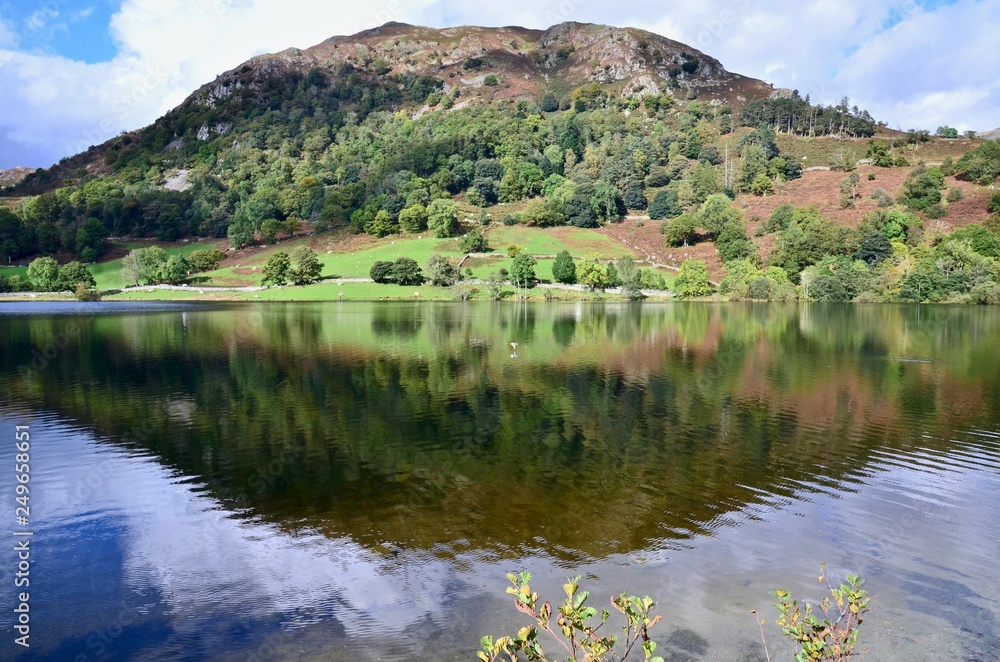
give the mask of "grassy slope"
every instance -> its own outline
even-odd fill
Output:
[[[464,255],[455,239],[440,239],[426,236],[396,235],[380,240],[371,239],[362,243],[358,250],[343,253],[344,243],[326,235],[301,237],[258,250],[241,252],[238,257],[229,258],[218,270],[203,275],[206,286],[260,286],[263,266],[271,255],[278,251],[291,252],[300,245],[308,245],[317,250],[323,267],[322,276],[328,278],[368,278],[371,267],[376,261],[393,261],[400,257],[410,257],[423,266],[433,254],[443,254],[456,264]],[[472,268],[474,278],[487,278],[490,273],[501,268],[510,268],[511,259],[505,253],[507,246],[517,244],[530,254],[552,255],[566,249],[575,257],[599,256],[611,259],[633,254],[625,245],[595,230],[563,227],[544,229],[518,226],[504,227],[492,227],[488,232],[489,241],[497,257],[476,259],[462,266]],[[536,270],[538,277],[543,280],[552,280],[552,259],[541,259]]]
[[[110,261],[89,265],[88,268],[94,276],[99,289],[118,289],[130,285],[121,278],[121,258]],[[123,243],[122,247],[127,250],[154,245],[158,245],[164,248],[168,256],[175,255],[187,256],[195,250],[217,248],[223,243],[218,240],[207,240],[207,241],[178,244],[165,244],[157,242],[131,242]]]

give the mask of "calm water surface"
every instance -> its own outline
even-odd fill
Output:
[[[653,631],[667,660],[764,660],[751,608],[769,617],[772,656],[791,658],[776,628],[768,591],[780,586],[811,600],[822,596],[815,579],[821,561],[837,576],[859,571],[876,597],[861,638],[876,660],[996,660],[1000,644],[1000,308],[966,307],[538,304],[338,304],[140,305],[0,304],[0,440],[0,502],[8,505],[0,554],[0,658],[50,660],[472,660],[482,634],[512,633],[523,622],[504,594],[506,572],[527,569],[536,575],[536,589],[555,598],[564,579],[580,573],[598,601],[626,589],[657,597],[665,620]],[[31,425],[31,649],[13,645],[14,425]]]

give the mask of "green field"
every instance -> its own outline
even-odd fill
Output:
[[[15,275],[20,276],[21,279],[26,279],[27,267],[2,267],[0,270],[0,276],[8,279]]]
[[[97,284],[97,288],[102,290],[117,289],[131,285],[123,280],[121,274],[122,259],[121,258],[88,266],[88,270],[93,274]],[[160,244],[164,249],[168,257],[172,255],[180,255],[185,257],[196,250],[216,248],[222,243],[218,240],[209,240],[200,242],[195,242],[170,246]],[[154,244],[146,242],[142,243],[128,242],[119,245],[128,250],[149,246]]]
[[[457,240],[399,235],[388,237],[378,245],[349,253],[326,251],[322,241],[329,238],[321,235],[281,242],[240,258],[238,263],[191,277],[191,289],[184,291],[159,290],[129,292],[109,297],[114,299],[147,300],[182,299],[265,300],[453,300],[456,294],[450,289],[429,286],[409,287],[369,283],[319,283],[305,287],[285,287],[252,292],[198,292],[202,288],[220,287],[259,286],[263,277],[262,270],[268,258],[278,251],[291,252],[300,245],[311,245],[319,249],[318,256],[323,266],[322,278],[368,278],[371,267],[376,261],[394,261],[400,257],[410,257],[423,267],[434,254],[446,255],[455,264],[464,257]],[[513,259],[506,255],[506,247],[515,243],[532,255],[552,255],[567,249],[577,260],[593,256],[609,259],[627,256],[632,252],[612,238],[591,230],[567,227],[542,229],[520,226],[502,226],[489,229],[488,238],[496,256],[471,258],[462,266],[464,276],[470,269],[472,278],[484,281],[501,269],[511,270]],[[120,289],[127,286],[121,275],[122,259],[87,266],[94,275],[100,290]],[[161,244],[168,255],[188,255],[195,250],[219,247],[220,240],[167,246]],[[552,282],[553,258],[544,258],[537,261],[536,276],[543,282]],[[559,290],[555,295],[564,299],[593,298],[595,294]],[[7,277],[18,274],[24,278],[26,267],[2,270]],[[132,242],[119,244],[120,248],[130,250],[152,244]],[[543,299],[546,290],[540,288],[530,291],[529,296]],[[480,284],[474,298],[485,299],[485,287]],[[673,283],[674,273],[664,272],[669,284]]]

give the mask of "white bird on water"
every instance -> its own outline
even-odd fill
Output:
[[[511,344],[514,353],[511,356],[511,358],[517,358],[516,349],[518,343],[514,342],[509,343]]]

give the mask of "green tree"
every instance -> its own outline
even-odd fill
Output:
[[[588,288],[593,291],[606,289],[609,285],[607,267],[607,265],[595,258],[587,258],[578,264],[576,270],[577,281]]]
[[[390,214],[386,209],[381,209],[367,222],[363,225],[366,233],[379,238],[387,236],[396,232],[397,228],[393,222]]]
[[[370,269],[370,277],[377,283],[391,283],[395,282],[395,277],[393,269],[393,263],[389,261],[376,261]]]
[[[664,236],[666,245],[671,246],[680,246],[685,245],[696,236],[696,229],[698,221],[697,215],[693,214],[684,214],[670,221],[665,221],[660,230]]]
[[[55,291],[61,288],[63,283],[60,278],[60,273],[59,266],[55,259],[48,257],[38,257],[29,264],[27,271],[27,277],[33,285],[34,290],[45,292]]]
[[[421,285],[426,280],[417,262],[411,258],[405,257],[400,257],[394,262],[392,270],[393,281],[401,285]]]
[[[162,248],[154,246],[131,250],[122,260],[121,275],[126,282],[132,282],[137,286],[142,282],[150,284],[161,280],[161,275],[166,259],[166,253]]]
[[[425,205],[417,203],[401,210],[399,216],[399,225],[405,231],[411,233],[417,233],[427,229],[428,214]]]
[[[266,287],[275,286],[283,286],[288,282],[291,265],[290,257],[287,253],[279,251],[271,255],[268,259],[263,269],[263,276],[262,285]]]
[[[249,245],[253,243],[255,235],[255,227],[252,221],[245,216],[241,216],[238,214],[232,220],[228,228],[228,236],[233,247],[239,249]]]
[[[486,237],[480,229],[474,229],[461,238],[459,242],[459,246],[461,250],[467,253],[487,253],[491,250]]]
[[[301,231],[301,219],[293,216],[288,218],[280,224],[281,231],[287,235],[287,238],[292,238],[296,232]]]
[[[268,244],[274,244],[281,229],[281,223],[276,219],[271,218],[264,221],[261,227],[261,236],[264,242]]]
[[[649,206],[648,212],[651,219],[656,220],[675,218],[684,212],[677,195],[674,191],[659,191],[652,202]]]
[[[430,230],[434,231],[436,236],[440,238],[452,237],[457,233],[459,226],[457,215],[458,205],[454,201],[446,199],[434,199],[427,208],[428,218],[428,226]]]
[[[322,266],[315,251],[308,247],[304,246],[300,246],[292,253],[291,258],[294,262],[295,266],[289,270],[288,275],[293,284],[298,285],[305,285],[314,282],[319,279],[322,271]]]
[[[646,297],[642,292],[642,276],[641,271],[632,257],[627,256],[617,260],[616,267],[623,296],[633,300],[639,300]]]
[[[703,261],[691,258],[685,261],[682,265],[675,283],[675,294],[681,298],[693,298],[711,295],[714,290],[710,280],[707,268]]]
[[[78,230],[76,236],[75,246],[77,254],[83,257],[85,251],[89,249],[88,256],[92,259],[84,261],[92,261],[101,256],[104,252],[104,241],[109,235],[108,231],[100,221],[92,217],[87,219],[83,227]]]
[[[750,184],[748,191],[754,195],[759,196],[765,196],[768,194],[773,192],[774,186],[772,179],[765,173],[758,173]]]
[[[707,200],[709,196],[723,192],[719,179],[719,173],[717,169],[707,162],[699,161],[691,171],[690,180],[694,195],[693,202],[700,204]]]
[[[537,263],[534,257],[527,253],[522,252],[515,257],[510,268],[510,278],[512,283],[517,287],[526,288],[533,284],[536,279],[535,267]]]
[[[566,284],[573,284],[577,281],[576,266],[572,257],[567,250],[562,250],[556,257],[552,267],[553,277],[556,282]]]
[[[215,270],[225,257],[224,253],[218,249],[205,249],[194,251],[188,255],[188,261],[193,271],[198,272],[203,272]]]
[[[797,208],[793,213],[789,227],[779,235],[770,259],[771,264],[783,268],[794,281],[800,273],[805,267],[816,263],[826,256],[841,254],[844,250],[844,242],[834,223],[820,215],[815,207]]]
[[[723,262],[744,258],[752,258],[755,262],[758,258],[756,246],[747,235],[745,224],[741,217],[731,219],[726,222],[715,241],[716,248]]]
[[[187,260],[183,256],[174,254],[170,256],[165,262],[162,273],[162,279],[168,283],[176,285],[182,283],[187,277],[190,267]]]
[[[426,266],[426,272],[431,284],[435,286],[450,286],[459,280],[460,274],[457,268],[451,264],[449,260],[439,253],[435,253],[430,257]]]
[[[893,255],[893,248],[889,239],[882,232],[868,232],[861,240],[859,249],[854,254],[854,258],[866,262],[870,267]]]
[[[92,288],[96,286],[96,280],[89,270],[80,262],[74,261],[63,266],[60,270],[61,289],[73,291],[77,290],[77,285],[82,284],[87,288]]]
[[[628,209],[640,210],[644,210],[648,207],[648,202],[644,194],[644,185],[638,182],[632,182],[627,186],[624,198],[624,203]]]
[[[754,183],[758,181],[758,177],[762,175],[766,178],[768,161],[762,148],[757,145],[748,145],[743,152],[743,159],[737,174],[735,185],[737,191],[742,192],[752,192]],[[770,180],[768,177],[768,185]]]

